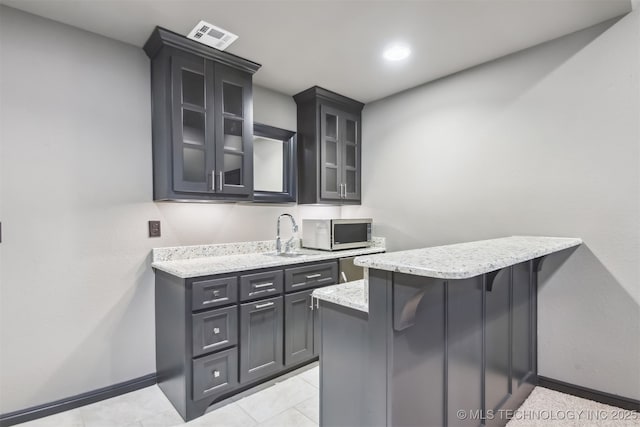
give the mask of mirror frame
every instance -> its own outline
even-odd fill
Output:
[[[259,191],[254,191],[253,202],[274,203],[288,203],[297,201],[297,140],[295,132],[259,123],[254,122],[253,135],[283,141],[283,192]]]

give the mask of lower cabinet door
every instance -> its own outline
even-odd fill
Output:
[[[193,400],[195,401],[227,392],[232,390],[237,384],[237,351],[234,347],[230,349],[192,360],[193,380]]]
[[[289,366],[312,358],[314,354],[314,311],[311,309],[312,299],[311,295],[314,290],[309,290],[285,295],[284,299],[285,309],[285,365]]]
[[[283,368],[283,297],[276,297],[241,305],[240,316],[240,383],[246,383],[277,372]]]

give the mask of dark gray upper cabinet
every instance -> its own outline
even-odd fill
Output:
[[[316,86],[293,96],[297,104],[298,136],[298,185],[299,189],[298,203],[303,204],[327,203],[332,204],[360,204],[361,198],[361,112],[364,104]]]
[[[252,75],[261,65],[206,46],[174,33],[157,27],[145,45],[144,50],[151,59],[154,200],[186,201],[191,200],[250,200],[253,192],[253,128],[252,105]]]

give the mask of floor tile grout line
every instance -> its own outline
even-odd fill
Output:
[[[318,423],[317,423],[301,411],[298,409],[294,407],[293,409],[299,413],[304,417],[308,419],[310,421],[315,425],[318,425]]]
[[[249,418],[255,421],[255,425],[259,425],[260,423],[260,421],[259,421],[254,417],[238,404],[239,401],[234,401],[236,402],[231,402],[233,403],[245,414],[249,416]]]

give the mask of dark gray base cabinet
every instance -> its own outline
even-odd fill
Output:
[[[311,310],[311,293],[314,288],[338,283],[338,260],[258,270],[212,276],[182,279],[161,271],[156,271],[156,358],[158,385],[186,422],[201,416],[211,404],[312,361],[317,357],[318,349],[314,332],[317,328],[316,312]]]
[[[444,280],[376,270],[369,270],[369,314],[321,301],[322,335],[320,360],[321,388],[320,425],[457,426],[506,425],[508,410],[516,410],[531,392],[537,382],[536,317],[537,291],[537,273],[540,263],[538,259],[468,279]]]

